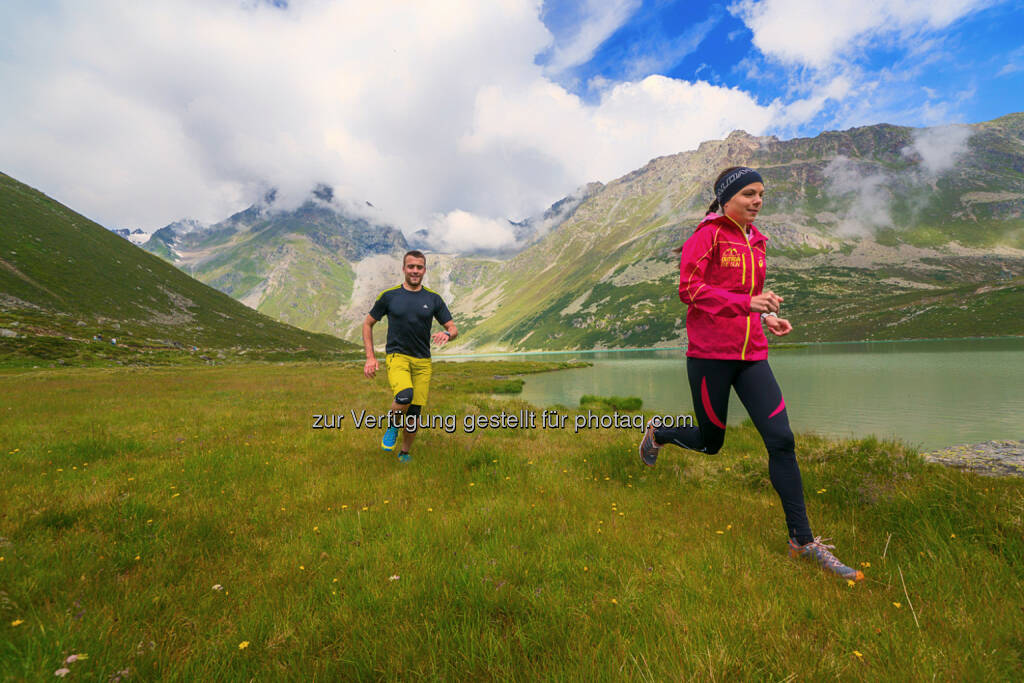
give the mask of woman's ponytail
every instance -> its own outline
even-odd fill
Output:
[[[732,172],[742,168],[741,166],[731,166],[720,173],[712,185],[713,189],[725,177]],[[706,215],[720,212],[722,208],[717,197],[711,202],[706,212]],[[681,254],[682,250],[682,246],[671,249],[674,254]]]

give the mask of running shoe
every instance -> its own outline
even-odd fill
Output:
[[[835,574],[847,580],[860,581],[864,579],[864,574],[860,571],[842,564],[831,551],[836,546],[825,544],[826,540],[816,536],[812,542],[801,545],[794,538],[789,538],[789,555],[792,559],[801,557],[814,561],[824,570]]]
[[[393,451],[397,443],[399,431],[396,426],[389,426],[383,436],[381,443],[382,449],[386,451]]]
[[[398,461],[405,463],[410,462],[411,458],[411,454],[405,451],[401,451],[398,455]]]
[[[655,466],[660,446],[654,441],[654,430],[660,427],[661,423],[659,417],[653,417],[648,421],[644,435],[639,445],[639,454],[644,464],[648,466]]]

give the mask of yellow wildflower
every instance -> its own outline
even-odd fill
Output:
[[[901,604],[900,602],[894,602],[892,603],[895,608],[900,609],[902,605]]]
[[[249,647],[249,641],[243,641],[239,643],[238,648],[238,649],[243,650]]]
[[[9,624],[13,627],[15,627],[19,626],[24,623],[24,620],[20,619],[15,619]]]

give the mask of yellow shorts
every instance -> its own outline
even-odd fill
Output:
[[[412,404],[423,406],[426,404],[429,392],[429,384],[432,372],[430,358],[416,358],[404,354],[394,353],[386,355],[385,360],[388,380],[393,394],[411,388],[413,392]]]

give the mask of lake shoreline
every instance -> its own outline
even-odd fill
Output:
[[[959,445],[921,454],[927,462],[936,463],[986,476],[1011,476],[1024,477],[1024,440],[993,440],[975,444]]]
[[[623,347],[596,349],[556,350],[506,351],[484,351],[476,353],[433,354],[433,360],[468,359],[502,356],[587,354],[610,353],[623,353],[686,350],[687,346],[658,346],[654,347]],[[915,338],[880,340],[810,341],[782,342],[774,344],[769,343],[769,351],[782,351],[824,346],[831,346],[849,344],[895,344],[929,342],[978,341],[1024,339],[1024,335],[1002,335],[1000,336],[983,336],[940,338]]]

